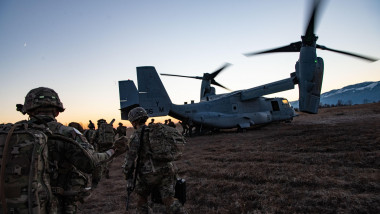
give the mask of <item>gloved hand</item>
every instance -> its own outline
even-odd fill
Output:
[[[115,156],[118,156],[122,154],[128,150],[128,141],[129,139],[125,136],[123,136],[115,140],[113,148],[115,149]]]

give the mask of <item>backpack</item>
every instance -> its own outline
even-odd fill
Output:
[[[97,143],[102,147],[108,146],[112,146],[112,145],[114,141],[114,130],[112,124],[103,123],[99,125],[98,132],[98,139]]]
[[[152,154],[152,158],[153,160],[169,162],[177,160],[181,158],[184,146],[186,142],[185,138],[179,133],[177,129],[168,126],[160,123],[152,124],[148,125],[149,131],[149,139],[150,147]]]
[[[43,125],[39,125],[28,124],[25,120],[14,125],[12,124],[0,125],[0,157],[1,161],[0,188],[0,193],[2,213],[48,213],[47,207],[52,197],[52,193],[50,187],[48,169],[48,160],[47,135],[41,130],[46,130]]]

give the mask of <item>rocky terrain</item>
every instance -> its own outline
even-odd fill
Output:
[[[243,133],[237,133],[232,129],[213,135],[189,138],[183,158],[176,163],[179,169],[179,175],[187,180],[187,201],[185,206],[189,213],[376,213],[380,213],[380,103],[319,109],[319,114],[301,114],[290,123],[276,123],[251,129]],[[124,155],[112,161],[110,179],[104,179],[79,208],[82,214],[105,213],[135,213],[136,200],[135,194],[131,195],[129,212],[125,212],[126,184],[121,171]],[[163,209],[160,205],[153,205],[154,213],[161,213]]]

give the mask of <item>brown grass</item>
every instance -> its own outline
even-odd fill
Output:
[[[318,115],[302,114],[291,123],[275,123],[259,128],[249,130],[244,133],[226,132],[214,135],[189,138],[185,153],[182,160],[178,161],[179,174],[187,180],[188,190],[187,196],[188,200],[185,206],[189,213],[380,213],[380,103],[345,107],[340,107],[325,109],[321,109]],[[111,179],[104,179],[80,207],[82,213],[125,213],[125,181],[121,172],[122,157],[118,157],[112,164]],[[135,195],[131,196],[130,210],[134,213],[135,205]],[[153,210],[157,212],[162,211],[162,207],[156,205]]]

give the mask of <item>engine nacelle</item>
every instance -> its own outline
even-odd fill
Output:
[[[299,89],[299,107],[300,111],[310,113],[318,113],[318,108],[320,103],[321,85],[322,87],[324,65],[323,58],[318,57],[313,60],[307,59],[298,61],[296,64],[296,73],[298,81]]]

